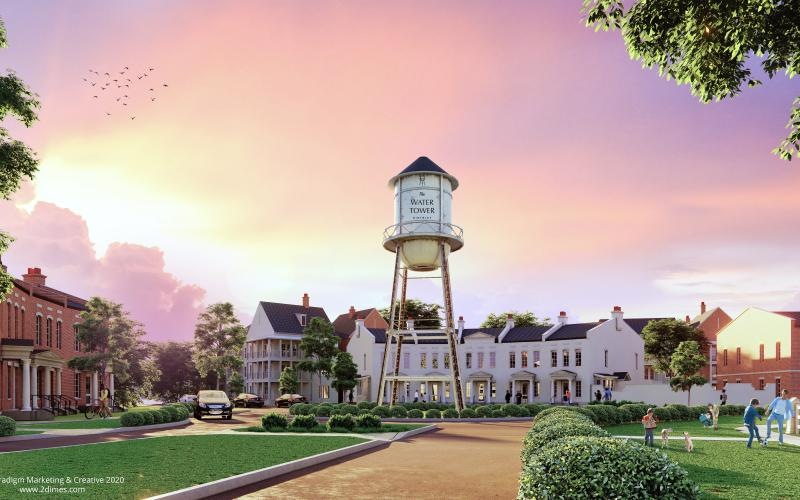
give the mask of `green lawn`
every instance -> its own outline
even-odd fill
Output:
[[[335,430],[330,432],[374,433],[383,432],[405,432],[425,426],[430,424],[415,424],[411,423],[407,424],[383,423],[380,429],[361,427],[357,427],[351,431],[344,429]],[[313,429],[293,428],[288,428],[283,432],[292,433],[328,433],[327,427],[323,425],[318,425]],[[242,432],[266,432],[263,426],[249,426],[241,428],[235,429],[233,431]],[[271,432],[281,432],[280,430],[270,431]]]
[[[176,490],[316,454],[364,442],[363,439],[347,436],[324,437],[306,436],[268,436],[206,435],[202,436],[179,436],[139,439],[98,444],[0,454],[0,469],[18,478],[30,476],[52,478],[121,478],[122,483],[100,484],[85,484],[86,491],[77,496],[84,498],[140,498]],[[21,494],[18,488],[25,485],[0,484],[0,498],[29,498],[30,494]],[[73,482],[64,487],[82,486]]]
[[[752,449],[747,449],[745,443],[726,441],[696,441],[694,443],[694,452],[688,453],[684,450],[682,441],[669,449],[668,455],[679,463],[689,472],[690,476],[700,487],[708,498],[729,498],[733,499],[758,498],[800,498],[800,481],[796,481],[800,470],[800,447],[789,445],[778,446],[774,441],[766,448],[754,444]]]
[[[16,433],[15,431],[14,435],[23,435],[40,434],[44,432],[44,431],[37,430],[33,430],[21,429],[17,428]],[[0,441],[5,438],[4,437],[0,437]]]
[[[689,421],[677,421],[661,422],[655,432],[656,436],[656,440],[660,440],[660,431],[665,428],[673,428],[672,439],[675,439],[685,431],[688,431],[692,436],[705,437],[713,436],[720,437],[745,437],[748,435],[735,429],[743,425],[742,416],[719,416],[719,429],[715,431],[711,428],[704,428],[702,424],[697,420]],[[625,424],[605,427],[606,430],[613,435],[620,435],[629,436],[644,435],[644,430],[640,423]],[[765,423],[766,419],[761,422],[757,421],[757,423]],[[776,430],[777,426],[773,425]]]
[[[44,422],[39,422],[26,426],[30,428],[41,429],[97,429],[116,428],[120,427],[120,418],[102,419],[96,418],[89,420],[83,418],[80,420],[67,420]]]

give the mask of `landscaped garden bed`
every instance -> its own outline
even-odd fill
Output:
[[[342,403],[338,404],[327,403],[313,404],[295,404],[290,409],[291,415],[310,415],[320,417],[327,417],[346,414],[357,416],[371,414],[384,419],[424,419],[428,420],[455,419],[527,418],[551,406],[547,404],[527,404],[523,405],[509,404],[499,404],[471,405],[459,412],[455,408],[455,406],[436,403],[400,403],[393,406],[386,405],[378,406],[372,402],[361,402],[357,404]]]
[[[272,412],[261,417],[262,426],[250,426],[235,430],[242,432],[281,432],[304,433],[363,433],[404,432],[424,427],[426,424],[391,424],[383,423],[381,418],[371,413],[366,413],[356,416],[349,414],[338,414],[328,417],[323,417],[324,423],[319,418],[312,415],[296,415],[289,419],[284,415]]]

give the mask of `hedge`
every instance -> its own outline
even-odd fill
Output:
[[[357,427],[371,428],[380,429],[381,425],[381,418],[373,414],[369,413],[362,415],[358,416],[355,421]]]
[[[279,413],[272,412],[262,416],[261,421],[262,425],[266,430],[277,429],[286,429],[288,426],[288,422],[287,418],[283,415]]]
[[[552,425],[541,425],[535,426],[531,429],[523,440],[522,457],[523,463],[528,461],[531,455],[539,449],[553,441],[568,437],[581,436],[610,437],[607,432],[593,423],[579,420],[570,420],[559,422],[551,420]]]
[[[164,415],[158,410],[152,410],[148,412],[152,415],[154,424],[159,424],[164,423],[164,419],[163,421]]]
[[[138,413],[141,414],[143,418],[143,424],[141,425],[152,425],[156,422],[154,422],[154,418],[151,411],[143,411]]]
[[[392,408],[386,405],[380,405],[382,406],[377,406],[371,410],[372,414],[382,418],[389,418],[392,414]]]
[[[358,409],[365,409],[370,410],[378,405],[374,402],[368,401],[362,401],[357,404]]]
[[[11,418],[4,416],[0,416],[0,437],[11,436],[15,434],[16,430],[16,421]]]
[[[459,418],[476,418],[477,416],[476,412],[474,409],[470,408],[463,408],[459,414]]]
[[[122,415],[120,419],[120,425],[123,427],[130,427],[139,426],[143,425],[145,421],[144,417],[141,412],[127,412]]]
[[[311,429],[315,427],[319,424],[315,416],[311,415],[296,415],[292,420],[289,425],[292,428],[297,429],[301,428],[306,429]]]
[[[327,427],[329,431],[336,429],[340,429],[353,430],[356,425],[356,421],[352,415],[348,414],[339,414],[337,415],[333,415],[328,419],[327,423]]]
[[[480,406],[475,409],[476,416],[480,418],[490,418],[492,413],[495,408],[489,405],[483,405],[485,406]]]
[[[391,417],[396,418],[406,418],[407,416],[408,410],[405,408],[401,406],[395,406],[391,408],[391,414],[390,412]]]
[[[425,418],[428,419],[440,419],[441,417],[441,411],[437,409],[430,409],[425,412]]]
[[[319,417],[328,417],[332,415],[332,408],[329,406],[322,405],[318,405],[314,410],[314,415],[318,416]]]
[[[573,418],[589,421],[593,420],[588,416],[582,412],[580,408],[571,406],[554,406],[538,413],[534,418],[534,425],[545,420],[552,418],[557,418],[561,419],[566,418]]]
[[[443,419],[444,418],[459,418],[459,414],[458,411],[453,408],[449,408],[445,410],[444,410],[442,414]]]
[[[636,403],[634,404],[625,404],[618,407],[629,412],[631,416],[631,421],[640,421],[646,414],[650,406],[643,404]]]
[[[424,414],[422,410],[418,409],[410,409],[412,410],[408,410],[407,415],[408,418],[423,418]]]

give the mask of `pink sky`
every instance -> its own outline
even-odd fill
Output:
[[[465,247],[452,258],[456,313],[475,326],[489,313],[518,308],[553,317],[564,308],[573,320],[596,320],[618,304],[631,316],[695,315],[700,299],[736,314],[749,305],[775,309],[800,308],[797,215],[800,206],[798,165],[783,163],[769,153],[782,136],[794,90],[783,77],[728,102],[701,105],[689,93],[629,60],[618,34],[595,33],[580,23],[579,2],[453,3],[273,2],[115,2],[19,3],[0,12],[8,30],[10,47],[0,52],[5,67],[14,68],[40,95],[43,105],[39,122],[29,130],[12,129],[40,153],[41,173],[13,202],[0,203],[0,225],[18,239],[4,260],[17,276],[29,266],[42,266],[51,286],[84,296],[103,295],[124,303],[154,339],[191,339],[195,317],[206,302],[231,300],[246,322],[260,300],[298,302],[305,291],[333,317],[353,305],[360,308],[388,304],[393,258],[379,245],[383,228],[392,223],[392,196],[386,181],[418,156],[427,155],[459,179],[461,186],[455,193],[453,222],[465,227]],[[153,81],[161,84],[155,104],[138,90],[131,111],[98,102],[83,81],[88,68],[109,72],[126,65],[136,70],[154,66]],[[433,285],[421,283],[417,297],[437,300]]]

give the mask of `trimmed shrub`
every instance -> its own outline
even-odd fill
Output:
[[[708,413],[708,409],[706,405],[692,405],[694,406],[688,407],[690,415],[690,420],[697,420],[701,414]]]
[[[377,403],[370,401],[364,401],[357,403],[356,407],[357,406],[360,409],[365,409],[370,410],[378,405],[377,404]]]
[[[699,490],[689,478],[687,472],[661,452],[638,444],[610,438],[582,437],[565,438],[552,442],[531,456],[523,463],[518,499],[545,498],[562,498],[567,491],[571,498],[641,498],[694,499],[699,498]]]
[[[407,411],[407,418],[423,418],[424,414],[422,410],[418,409],[412,409]]]
[[[180,418],[180,413],[177,407],[168,405],[161,408],[169,413],[170,417],[169,421],[172,422],[178,421]]]
[[[334,409],[330,406],[322,405],[318,405],[314,410],[314,415],[315,415],[319,417],[328,417],[332,415],[332,410]]]
[[[154,425],[155,424],[159,424],[164,423],[163,416],[163,415],[160,411],[156,410],[152,410],[148,412],[152,415]]]
[[[403,408],[400,406],[396,406],[391,408],[386,405],[381,405],[371,409],[371,413],[379,417],[383,418],[387,418],[391,416],[394,408]]]
[[[358,407],[354,405],[346,404],[348,405],[343,405],[338,408],[338,409],[341,414],[358,415]]]
[[[525,408],[529,411],[530,416],[535,417],[539,413],[544,410],[550,407],[550,405],[542,404],[524,404]]]
[[[672,410],[677,415],[678,415],[677,419],[682,420],[688,420],[692,418],[692,412],[688,406],[681,404],[670,404],[666,406]]]
[[[433,409],[427,410],[425,413],[425,418],[428,419],[440,419],[441,417],[441,411],[437,409]]]
[[[628,411],[631,416],[630,421],[640,421],[645,415],[649,406],[645,404],[637,404],[625,404],[620,406],[620,408]]]
[[[463,408],[459,414],[459,418],[476,418],[477,416],[476,412],[474,409],[470,408]]]
[[[359,427],[369,428],[380,429],[381,425],[381,418],[376,415],[370,413],[366,413],[368,414],[361,415],[356,418],[356,426]]]
[[[357,415],[372,414],[370,409],[362,408],[364,409],[358,409],[358,411]]]
[[[564,422],[554,422],[548,425],[538,425],[531,429],[524,439],[521,457],[523,462],[527,462],[531,455],[537,452],[544,446],[553,441],[569,437],[583,436],[608,437],[608,433],[593,423],[584,421],[566,421]]]
[[[631,422],[633,420],[632,413],[626,408],[620,406],[616,408],[620,422],[623,423]]]
[[[679,415],[676,410],[668,407],[658,407],[654,409],[654,415],[658,420],[663,421],[667,421],[676,420]]]
[[[488,405],[484,405],[476,408],[475,409],[476,416],[480,418],[486,418],[491,417],[492,412],[497,408]]]
[[[290,415],[308,415],[308,409],[306,409],[312,405],[305,403],[297,403],[289,406],[289,411]]]
[[[178,408],[178,410],[179,416],[178,421],[182,421],[188,419],[190,415],[190,413],[184,406]]]
[[[329,431],[336,429],[344,429],[350,431],[354,429],[356,424],[356,421],[352,415],[348,414],[343,414],[339,415],[333,415],[328,419],[327,423],[327,427]]]
[[[296,415],[292,420],[288,426],[295,429],[311,429],[317,426],[319,422],[317,420],[315,416],[311,415]]]
[[[445,418],[457,418],[460,416],[459,415],[458,411],[453,408],[448,408],[442,412],[442,417]]]
[[[143,416],[143,424],[141,425],[153,425],[154,423],[154,419],[152,415],[152,412],[148,411],[144,411],[139,413]]]
[[[398,418],[406,418],[407,416],[408,410],[402,406],[398,406],[391,407],[391,414],[390,412],[391,417]]]
[[[161,415],[162,423],[167,423],[171,422],[171,413],[166,410],[166,409],[162,408],[155,411],[159,412]]]
[[[121,416],[120,421],[120,425],[123,427],[129,427],[140,426],[144,424],[144,417],[141,412],[126,412]]]
[[[503,418],[506,416],[502,408],[497,408],[492,411],[492,412],[490,416],[493,418]]]
[[[272,412],[262,416],[261,421],[263,427],[268,431],[272,429],[286,429],[288,426],[288,420],[283,414]]]
[[[593,421],[599,425],[605,426],[620,423],[623,421],[622,416],[617,407],[612,405],[598,404],[585,408],[585,411],[590,412],[594,416]]]
[[[0,437],[11,436],[15,434],[16,430],[16,421],[9,417],[4,416],[0,416]]]
[[[554,406],[539,412],[534,419],[534,424],[553,418],[560,419],[570,418],[581,419],[587,421],[591,421],[590,417],[581,412],[581,409],[577,407],[567,406]]]
[[[527,409],[521,405],[511,404],[504,404],[502,408],[504,415],[508,417],[526,417],[530,415]]]

